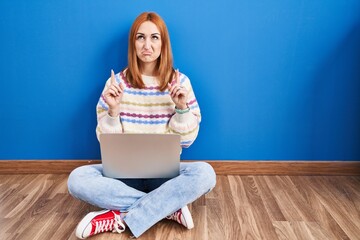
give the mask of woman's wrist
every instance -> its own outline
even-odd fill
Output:
[[[112,117],[117,117],[119,114],[119,110],[117,110],[109,109],[108,112],[109,116]]]
[[[187,104],[183,104],[185,105],[179,105],[174,108],[181,110],[185,110],[189,108]]]

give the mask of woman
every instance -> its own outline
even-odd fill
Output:
[[[97,137],[104,133],[173,133],[181,135],[181,147],[189,147],[196,138],[201,118],[200,111],[189,79],[183,74],[178,71],[174,71],[170,41],[166,25],[159,15],[149,12],[145,12],[138,16],[132,25],[129,36],[128,59],[128,67],[117,75],[112,71],[97,105],[97,116],[98,124],[96,129]],[[167,181],[159,186],[158,181],[149,179],[137,179],[129,181],[103,177],[101,164],[83,166],[76,169],[70,174],[68,181],[68,188],[71,195],[86,202],[104,209],[103,211],[88,213],[79,223],[76,230],[76,236],[83,239],[101,232],[110,231],[121,233],[128,227],[134,236],[138,237],[157,222],[165,218],[174,220],[189,229],[194,227],[193,221],[187,205],[209,191],[215,186],[216,178],[214,171],[210,165],[204,162],[180,163],[180,175]]]

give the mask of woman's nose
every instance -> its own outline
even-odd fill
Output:
[[[146,39],[144,43],[144,48],[146,49],[150,49],[151,47],[151,43],[149,39]]]

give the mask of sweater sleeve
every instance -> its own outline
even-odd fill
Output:
[[[97,121],[96,134],[99,141],[100,139],[100,134],[105,133],[122,133],[123,131],[122,125],[120,120],[120,116],[116,117],[111,117],[108,113],[108,106],[103,96],[104,92],[108,89],[111,84],[111,79],[109,78],[106,83],[98,102],[96,108],[97,117]],[[121,82],[120,78],[118,73],[116,76],[116,80],[119,84]]]
[[[187,104],[190,109],[190,111],[186,113],[181,114],[175,113],[170,120],[169,124],[169,128],[171,133],[179,134],[181,138],[181,146],[184,148],[188,148],[195,140],[198,134],[199,129],[199,125],[201,121],[200,109],[197,101],[192,87],[189,79],[186,75],[182,74],[180,76],[180,84],[186,88],[189,91]]]

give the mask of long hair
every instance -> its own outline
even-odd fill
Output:
[[[137,17],[133,23],[129,33],[128,54],[128,68],[126,72],[126,77],[129,83],[134,87],[139,88],[143,88],[145,87],[141,77],[140,61],[137,57],[135,48],[136,34],[141,24],[146,21],[150,21],[155,24],[160,32],[161,42],[161,52],[156,64],[155,75],[160,81],[160,90],[163,91],[167,88],[167,84],[172,81],[171,80],[174,75],[173,63],[173,59],[171,47],[169,34],[165,23],[161,17],[157,14],[153,12],[144,12]]]

